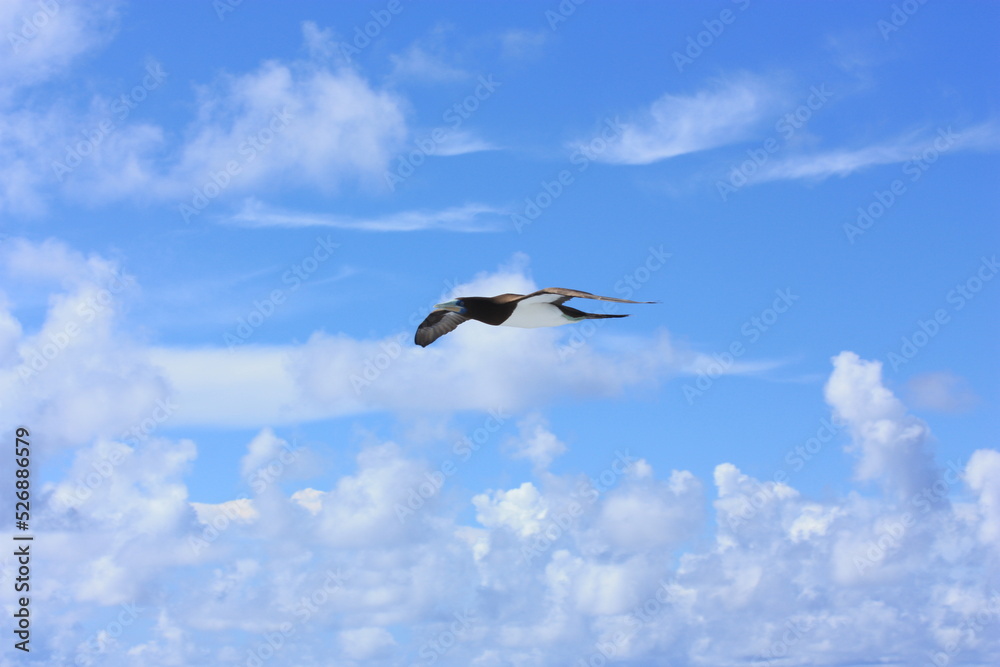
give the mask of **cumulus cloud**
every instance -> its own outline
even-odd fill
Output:
[[[370,184],[380,178],[390,158],[396,153],[407,132],[400,99],[390,92],[376,90],[351,68],[330,69],[313,63],[268,61],[251,73],[223,77],[218,83],[201,89],[198,116],[187,133],[189,137],[167,179],[167,186],[200,187],[217,171],[224,171],[231,160],[240,165],[239,173],[232,176],[233,185],[241,191],[278,178],[283,183],[307,183],[324,189],[346,178]]]
[[[543,417],[536,414],[525,419],[518,423],[519,433],[515,438],[508,440],[506,447],[512,451],[512,458],[527,458],[538,470],[544,470],[557,457],[567,451],[567,447],[548,428]]]
[[[47,433],[43,447],[49,450],[88,442],[97,437],[112,437],[135,443],[152,435],[176,410],[167,381],[148,358],[140,342],[123,333],[119,324],[124,305],[137,291],[136,281],[115,263],[96,256],[86,257],[57,241],[34,243],[21,239],[10,239],[0,247],[3,269],[12,283],[26,288],[25,296],[58,283],[65,291],[54,291],[48,300],[48,311],[39,329],[26,331],[14,312],[24,304],[12,303],[9,296],[0,320],[4,323],[6,355],[0,359],[0,401],[5,407],[0,422],[0,428],[13,428],[15,418]]]
[[[833,409],[834,415],[847,423],[855,442],[854,448],[859,454],[856,472],[860,480],[878,480],[902,497],[909,497],[932,484],[935,476],[931,453],[928,446],[929,430],[924,422],[906,412],[905,407],[881,381],[882,362],[862,360],[853,352],[843,352],[833,359],[834,370],[825,387],[826,399]]]
[[[537,534],[541,531],[543,520],[548,516],[548,508],[539,492],[531,482],[524,482],[520,487],[506,491],[500,490],[475,496],[471,501],[477,510],[476,520],[488,528],[505,528],[522,538]]]
[[[196,447],[192,441],[173,442],[157,438],[132,447],[119,442],[100,440],[78,452],[64,479],[42,490],[49,502],[43,504],[43,523],[50,525],[46,538],[60,552],[73,557],[44,556],[52,583],[63,582],[64,588],[52,589],[51,595],[109,606],[136,600],[146,585],[164,568],[195,561],[179,537],[193,523],[194,513],[187,500],[187,489],[181,478],[196,457]]]
[[[973,453],[969,460],[965,473],[966,482],[977,497],[977,507],[980,519],[979,534],[981,540],[1000,549],[1000,452],[988,449],[981,449]]]
[[[607,452],[607,469],[593,478],[539,472],[539,477],[463,497],[433,492],[402,522],[395,509],[434,469],[390,442],[370,442],[360,447],[353,471],[345,471],[327,485],[208,505],[189,498],[183,478],[197,454],[193,443],[153,440],[137,447],[106,441],[80,451],[65,480],[46,490],[49,501],[39,537],[67,547],[47,552],[45,567],[70,585],[40,589],[36,602],[61,610],[39,620],[56,640],[43,650],[53,660],[100,656],[102,664],[196,662],[203,659],[242,661],[272,640],[282,661],[309,662],[328,654],[330,637],[360,665],[429,658],[444,664],[501,664],[499,656],[517,656],[522,664],[545,665],[614,655],[625,661],[731,665],[768,661],[854,663],[889,651],[904,663],[940,654],[971,664],[996,661],[1000,642],[982,629],[1000,614],[1000,596],[980,573],[996,569],[998,452],[980,449],[957,475],[941,474],[934,494],[960,494],[963,479],[975,504],[902,502],[889,490],[881,496],[808,497],[789,485],[758,481],[727,462],[716,466],[713,497],[690,471],[660,472],[624,448]],[[848,421],[854,448],[867,443],[872,419],[906,420],[906,413],[881,383],[874,364],[846,354],[837,357],[827,392],[832,407]],[[279,438],[265,430],[249,441],[242,472],[275,453]],[[115,469],[84,498],[74,498],[75,487],[108,460]],[[126,634],[111,638],[107,624],[132,612],[143,619]],[[459,520],[455,504],[475,509],[475,516]],[[714,501],[714,523],[703,512],[706,500]]]

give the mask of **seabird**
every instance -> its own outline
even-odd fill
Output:
[[[586,313],[562,304],[575,297],[623,303],[640,304],[657,303],[648,301],[636,301],[595,295],[587,292],[561,288],[547,288],[525,295],[507,293],[492,297],[462,297],[436,305],[433,310],[419,326],[414,337],[415,344],[425,347],[471,318],[490,325],[526,328],[551,327],[587,319],[619,318],[629,316],[625,314],[600,314]]]

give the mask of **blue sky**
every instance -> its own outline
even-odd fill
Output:
[[[75,3],[16,0],[0,8],[0,406],[6,438],[20,425],[33,432],[34,620],[30,656],[5,646],[2,664],[224,664],[463,665],[692,664],[990,664],[1000,655],[991,625],[1000,621],[1000,459],[998,433],[998,101],[995,3],[952,3],[486,3]],[[514,330],[469,323],[423,350],[412,344],[414,327],[439,300],[555,286],[660,303],[620,307],[632,317],[553,329]],[[14,613],[12,558],[3,561],[4,608]]]

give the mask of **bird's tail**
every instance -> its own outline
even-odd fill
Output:
[[[556,305],[566,317],[572,320],[593,319],[618,318],[628,317],[628,314],[601,314],[587,313],[574,308],[563,305]]]

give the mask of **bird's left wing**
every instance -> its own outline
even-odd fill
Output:
[[[418,327],[414,339],[415,344],[425,347],[440,337],[452,331],[469,318],[455,312],[441,309],[432,311]]]
[[[589,299],[624,303],[643,304],[647,304],[658,303],[654,301],[636,301],[611,297],[601,296],[582,291],[562,288],[546,288],[527,295],[520,301],[532,303],[552,303],[556,305],[562,304],[572,298],[585,298]]]

